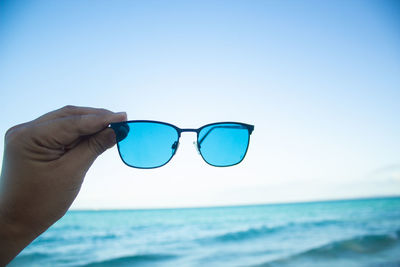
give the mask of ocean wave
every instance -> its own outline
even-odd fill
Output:
[[[386,234],[366,235],[358,236],[345,240],[337,241],[292,255],[288,257],[258,265],[256,266],[279,266],[294,265],[301,262],[312,262],[316,260],[325,260],[323,261],[347,258],[352,259],[357,259],[357,257],[370,256],[394,247],[400,244],[400,230]]]
[[[178,257],[177,255],[169,254],[139,254],[137,255],[127,256],[105,260],[103,261],[90,263],[83,266],[90,267],[115,266],[130,266],[148,264],[153,264],[157,262],[160,262],[170,260]]]
[[[65,235],[67,234],[61,235],[54,235],[50,236],[44,235],[37,238],[34,242],[35,244],[39,244],[58,243],[56,242],[61,243],[65,242],[72,243],[88,241],[100,241],[114,239],[118,238],[118,235],[114,233],[88,233],[84,234],[75,234]]]
[[[280,228],[285,228],[283,227],[276,227],[272,228],[264,226],[260,226],[262,227],[254,228],[250,228],[246,230],[237,231],[233,232],[230,232],[214,237],[213,240],[224,242],[235,241],[240,241],[248,239],[256,238],[267,234],[271,234],[272,233],[280,230]]]
[[[332,220],[322,220],[324,221],[304,222],[290,223],[273,227],[264,226],[248,228],[249,229],[243,230],[235,231],[222,234],[211,238],[212,241],[227,242],[234,241],[232,242],[243,241],[249,239],[257,238],[274,233],[291,229],[298,227],[300,228],[317,227],[321,227],[331,225],[339,225],[340,221]]]
[[[390,247],[399,242],[398,237],[399,232],[391,234],[379,235],[369,235],[361,236],[346,240],[335,242],[318,248],[312,249],[299,255],[316,256],[322,256],[322,257],[343,255],[343,253],[358,254],[369,254],[378,252]]]
[[[31,253],[22,253],[7,265],[7,267],[18,266],[34,266],[36,265],[32,263],[36,263],[51,258],[51,254],[49,254],[38,252],[35,252]],[[38,265],[37,263],[36,266]]]

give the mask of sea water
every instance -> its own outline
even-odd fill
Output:
[[[65,216],[34,241],[11,262],[10,266],[400,266],[400,197],[323,202],[225,207],[146,210],[69,211]]]

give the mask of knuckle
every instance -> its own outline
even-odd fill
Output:
[[[68,112],[72,112],[76,110],[77,108],[76,106],[70,105],[65,105],[65,106],[61,108],[61,110],[68,113]]]
[[[97,109],[99,114],[108,114],[113,113],[111,111],[103,108],[98,108],[100,109]]]
[[[22,134],[23,135],[25,126],[24,128],[24,124],[20,124],[12,127],[6,131],[5,136],[5,140],[7,143],[11,141],[20,138]]]
[[[5,148],[6,146],[9,151],[20,151],[22,147],[24,147],[27,143],[31,134],[31,127],[29,127],[24,124],[20,124],[9,129],[6,133],[4,137],[4,142]]]

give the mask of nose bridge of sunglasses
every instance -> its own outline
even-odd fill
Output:
[[[181,129],[181,133],[190,133],[195,134],[195,139],[196,141],[192,141],[193,145],[195,146],[198,153],[200,154],[199,147],[197,142],[197,129]],[[172,145],[172,149],[173,149],[177,150],[180,146],[181,141],[185,143],[187,137],[185,135],[181,135],[180,133],[178,142],[176,142]]]

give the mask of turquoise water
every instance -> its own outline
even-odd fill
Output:
[[[208,208],[150,210],[96,211],[70,211],[58,222],[26,248],[9,266],[400,266],[400,198],[387,198],[291,204],[267,205]]]

